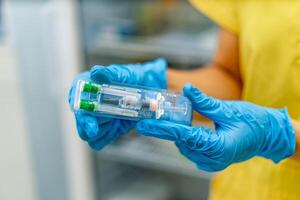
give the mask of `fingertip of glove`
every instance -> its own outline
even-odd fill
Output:
[[[90,71],[90,76],[93,81],[100,83],[110,83],[112,80],[111,74],[109,73],[111,73],[106,67],[98,65],[97,65],[93,67],[92,68]]]
[[[185,96],[189,97],[193,97],[194,95],[198,95],[203,93],[201,92],[195,87],[190,83],[188,83],[184,85],[183,91]]]
[[[105,146],[105,145],[94,142],[90,142],[90,140],[88,143],[92,150],[93,149],[95,151],[99,151],[103,149]]]
[[[198,101],[198,100],[207,98],[208,96],[201,91],[197,88],[195,87],[191,84],[186,84],[184,87],[183,92],[186,97],[187,97],[192,101]]]
[[[186,93],[190,92],[191,88],[193,87],[191,83],[187,83],[185,84],[183,89],[184,93]]]
[[[152,63],[154,63],[160,66],[166,67],[167,66],[167,62],[166,59],[159,57],[161,58],[157,58],[152,61]]]

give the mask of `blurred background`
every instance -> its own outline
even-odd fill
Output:
[[[67,102],[68,90],[73,79],[80,71],[87,70],[93,65],[98,64],[141,62],[158,57],[166,58],[170,67],[180,69],[191,69],[205,65],[211,58],[216,47],[217,27],[188,3],[184,0],[0,0],[0,86],[1,90],[0,101],[1,108],[0,117],[0,200],[18,199],[29,200],[103,200],[192,200],[207,199],[209,194],[209,183],[212,175],[201,171],[179,154],[172,143],[136,136],[132,133],[100,152],[93,151],[77,136],[74,119]]]

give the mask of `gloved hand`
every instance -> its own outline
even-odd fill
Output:
[[[191,101],[194,109],[201,114],[215,122],[216,129],[216,133],[202,127],[193,127],[176,124],[167,121],[145,120],[138,122],[137,127],[137,131],[142,134],[168,140],[174,141],[182,154],[195,163],[200,169],[208,171],[218,171],[223,169],[231,164],[247,160],[255,156],[261,156],[271,160],[276,163],[287,157],[291,156],[295,150],[295,134],[287,110],[285,109],[278,110],[259,106],[254,104],[242,101],[224,101],[215,99],[207,96],[191,85],[184,86],[184,93]]]
[[[166,77],[166,61],[162,59],[157,59],[153,61],[140,64],[114,64],[107,67],[99,66],[94,66],[89,72],[85,72],[81,74],[74,80],[69,93],[69,104],[73,106],[75,89],[76,84],[79,79],[93,81],[99,83],[109,83],[113,82],[139,85],[152,87],[165,89],[167,84]],[[79,111],[75,113],[77,129],[81,139],[86,140],[92,149],[99,150],[111,143],[121,136],[123,134],[128,133],[131,129],[135,127],[136,122],[127,120],[115,119],[103,117],[98,117],[83,111]]]

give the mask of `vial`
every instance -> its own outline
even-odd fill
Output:
[[[192,109],[191,102],[181,94],[174,92],[161,89],[151,88],[122,84],[99,84],[83,80],[79,80],[76,86],[73,109],[74,113],[80,110],[99,116],[131,120],[152,119],[172,121],[172,122],[190,125],[192,118]]]

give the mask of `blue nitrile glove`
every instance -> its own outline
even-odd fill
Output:
[[[165,89],[167,84],[166,77],[166,69],[167,65],[165,59],[157,59],[153,61],[140,64],[114,64],[106,67],[100,66],[95,66],[88,72],[81,73],[73,82],[69,95],[69,101],[70,105],[73,105],[75,88],[78,79],[91,80],[98,83],[109,83],[113,82],[139,85],[152,87]],[[78,133],[82,139],[88,142],[91,147],[96,150],[100,150],[105,146],[113,142],[123,134],[128,133],[131,129],[135,127],[136,122],[133,121],[94,116],[83,111],[77,111],[75,115]]]
[[[202,127],[193,127],[181,125],[165,121],[147,120],[141,120],[137,125],[137,131],[142,134],[168,140],[174,141],[182,154],[192,161],[197,164],[198,168],[208,171],[218,171],[224,169],[231,164],[247,160],[255,156],[259,156],[267,158],[278,164],[283,159],[292,155],[295,150],[295,134],[287,110],[283,109],[279,110],[263,107],[243,101],[224,101],[215,99],[207,96],[191,85],[184,86],[184,94],[191,100],[194,110],[215,122],[216,129],[216,133]]]

